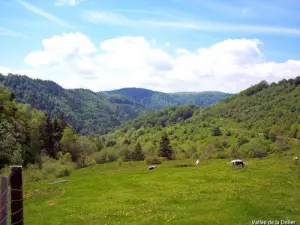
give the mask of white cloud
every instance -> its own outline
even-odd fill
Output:
[[[170,43],[168,42],[167,41],[164,45],[166,46],[164,47],[170,47]]]
[[[292,60],[280,63],[266,61],[259,47],[263,44],[258,40],[240,39],[229,39],[195,51],[191,51],[181,48],[176,49],[174,54],[170,54],[154,46],[142,37],[120,37],[102,41],[98,47],[92,43],[86,35],[79,33],[69,33],[43,40],[43,50],[32,52],[27,55],[25,62],[35,68],[35,75],[43,79],[50,79],[55,81],[67,88],[75,88],[83,86],[95,91],[106,90],[127,87],[142,87],[165,92],[182,91],[203,91],[212,90],[230,92],[238,92],[264,79],[270,82],[297,76],[300,70],[300,61]]]
[[[57,6],[61,6],[66,5],[75,6],[82,2],[84,0],[56,0],[54,4]]]
[[[24,70],[16,69],[12,69],[5,67],[0,66],[0,73],[4,75],[8,75],[10,73],[14,74],[25,75],[29,76],[33,78],[38,78],[42,76],[40,72],[41,71],[35,70]]]
[[[0,73],[3,73],[1,74],[6,75],[10,73],[11,71],[11,69],[6,67],[1,67],[0,65]]]
[[[39,8],[34,5],[22,0],[17,0],[19,4],[20,4],[26,9],[31,12],[47,19],[53,22],[61,25],[65,27],[72,28],[72,26],[68,24],[68,23],[57,17],[47,12],[42,9]]]

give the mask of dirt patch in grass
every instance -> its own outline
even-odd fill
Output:
[[[24,195],[25,199],[26,199],[38,196],[43,196],[55,193],[64,194],[65,192],[65,190],[58,188],[49,188],[45,189],[38,189],[31,191],[25,192]]]

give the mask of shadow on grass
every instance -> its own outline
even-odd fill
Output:
[[[177,168],[184,167],[194,167],[196,166],[192,164],[188,164],[187,163],[183,164],[177,164],[173,166]]]

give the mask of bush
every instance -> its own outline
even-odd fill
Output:
[[[103,151],[98,152],[93,155],[93,157],[95,160],[97,164],[104,164],[106,161],[107,154],[106,150],[101,150]]]
[[[86,167],[87,166],[92,166],[96,164],[96,160],[91,156],[87,156],[85,160]]]
[[[219,159],[223,159],[228,158],[228,154],[227,154],[224,152],[217,152],[215,156],[215,158]]]
[[[226,136],[231,136],[232,135],[231,131],[227,131],[226,134]]]
[[[192,156],[191,158],[194,159],[199,159],[200,158],[200,154],[197,152],[195,152]]]
[[[47,175],[52,174],[52,175],[56,173],[58,167],[60,166],[59,163],[52,162],[54,163],[49,162],[47,164],[46,162],[43,166],[43,169],[42,170],[43,174]]]
[[[41,171],[41,172],[45,178],[49,176],[57,178],[58,177],[69,176],[74,168],[74,164],[72,163],[70,163],[62,165],[60,161],[59,160],[49,159],[43,163],[43,168]]]
[[[61,164],[62,164],[64,165],[69,163],[72,162],[71,156],[72,155],[68,152],[64,154],[61,152],[60,151],[57,155],[59,160],[60,160]]]
[[[117,160],[118,159],[117,155],[113,152],[108,152],[106,160],[106,162],[113,162]]]
[[[147,157],[145,160],[146,164],[162,164],[162,160],[158,157],[157,156],[153,156],[151,157]]]
[[[24,172],[24,178],[25,182],[34,182],[39,181],[45,178],[46,178],[46,177],[41,170],[35,169],[29,169]]]
[[[72,172],[72,168],[67,166],[60,166],[62,167],[58,168],[55,174],[55,175],[57,178],[62,177],[69,176]]]
[[[249,139],[245,137],[239,137],[237,141],[237,144],[239,147],[245,144],[249,143]]]
[[[212,130],[212,136],[221,136],[222,134],[222,133],[219,127],[214,127]]]

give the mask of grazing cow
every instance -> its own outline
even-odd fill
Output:
[[[198,166],[200,162],[199,160],[196,160],[195,165]]]
[[[293,160],[294,164],[298,165],[299,159],[298,157],[294,157]]]
[[[245,165],[242,160],[238,159],[236,160],[232,160],[231,162],[232,166],[239,166],[244,167]]]
[[[152,170],[156,168],[155,164],[154,166],[150,166],[148,169],[148,170]]]

